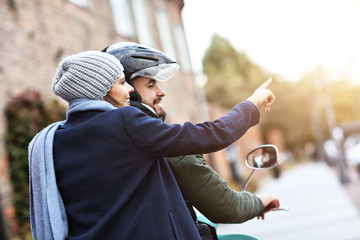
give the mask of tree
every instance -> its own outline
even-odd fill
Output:
[[[248,97],[265,78],[265,73],[260,67],[252,62],[245,53],[240,53],[236,51],[229,41],[215,34],[212,38],[211,45],[206,52],[203,59],[203,71],[209,80],[205,86],[205,93],[208,101],[224,107],[230,108],[243,99]]]
[[[268,113],[262,116],[261,124],[264,134],[274,128],[281,129],[284,134],[286,145],[287,147],[295,152],[297,148],[302,148],[307,142],[312,141],[314,136],[313,133],[311,114],[312,98],[311,89],[307,82],[294,83],[294,82],[276,80],[271,83],[271,89],[277,97],[276,102]]]
[[[298,84],[285,81],[281,81],[277,75],[269,74],[258,65],[251,61],[245,52],[237,52],[229,41],[217,35],[213,35],[210,47],[207,50],[203,58],[204,74],[207,75],[208,81],[205,87],[205,93],[209,102],[214,103],[226,108],[231,108],[236,104],[250,96],[258,86],[271,76],[273,80],[271,87],[276,96],[282,96],[277,98],[276,102],[269,113],[262,115],[261,126],[264,136],[270,131],[275,128],[281,129],[284,134],[286,142],[288,148],[292,149],[302,145],[312,138],[311,131],[311,125],[307,124],[310,120],[309,107],[310,106],[308,92],[309,87],[305,84],[299,88]]]
[[[329,89],[334,109],[334,111],[336,116],[337,124],[354,121],[360,119],[360,86],[355,86],[351,84],[347,79],[341,79],[343,80],[334,81],[330,84]]]
[[[275,128],[281,129],[284,135],[287,148],[295,152],[299,149],[303,149],[306,143],[316,141],[315,134],[321,134],[325,138],[329,137],[330,133],[326,116],[325,106],[324,83],[326,85],[331,97],[333,109],[337,120],[337,124],[358,120],[360,119],[360,86],[355,86],[345,79],[338,80],[332,79],[328,72],[320,68],[315,69],[304,76],[297,82],[290,82],[283,79],[275,74],[270,74],[265,71],[258,65],[252,62],[244,52],[239,52],[231,45],[229,41],[217,35],[213,35],[210,46],[205,53],[203,60],[203,71],[208,80],[205,86],[205,93],[208,101],[214,104],[227,108],[231,108],[236,104],[250,96],[256,88],[270,76],[274,79],[270,87],[277,97],[275,104],[272,107],[270,112],[262,115],[261,126],[264,136],[270,131]]]

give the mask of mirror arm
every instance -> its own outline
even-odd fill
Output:
[[[252,176],[255,171],[255,169],[253,169],[249,176],[244,184],[242,188],[242,191],[246,191],[245,190]]]

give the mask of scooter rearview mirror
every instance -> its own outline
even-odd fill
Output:
[[[267,169],[276,166],[277,162],[278,151],[275,145],[263,145],[261,146],[256,148],[247,154],[246,159],[246,164],[249,168],[256,169]]]
[[[267,144],[258,147],[249,152],[246,157],[245,162],[248,167],[252,169],[253,169],[248,178],[245,182],[242,188],[244,192],[255,170],[260,169],[268,169],[273,167],[277,165],[278,154],[278,150],[276,146],[271,144]]]

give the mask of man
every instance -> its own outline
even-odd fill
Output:
[[[276,198],[268,195],[257,196],[248,192],[237,192],[230,188],[222,178],[210,167],[206,165],[205,160],[201,154],[170,158],[167,159],[184,197],[188,201],[213,222],[226,223],[238,223],[246,221],[264,213],[264,206],[266,206]],[[128,83],[134,87],[134,92],[131,96],[131,104],[151,116],[164,119],[166,114],[161,105],[162,98],[166,95],[165,91],[158,85],[158,81],[166,81],[173,77],[179,68],[174,59],[152,48],[132,43],[119,43],[102,50],[116,57],[124,67],[125,78]],[[268,109],[275,98],[269,89],[261,89],[267,91],[269,100],[265,108]],[[251,96],[248,100],[252,101]],[[188,210],[192,211],[191,206]]]

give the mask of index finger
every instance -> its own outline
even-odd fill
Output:
[[[264,89],[268,87],[272,81],[272,78],[268,78],[267,81],[265,81],[262,85],[261,84],[259,88]]]

